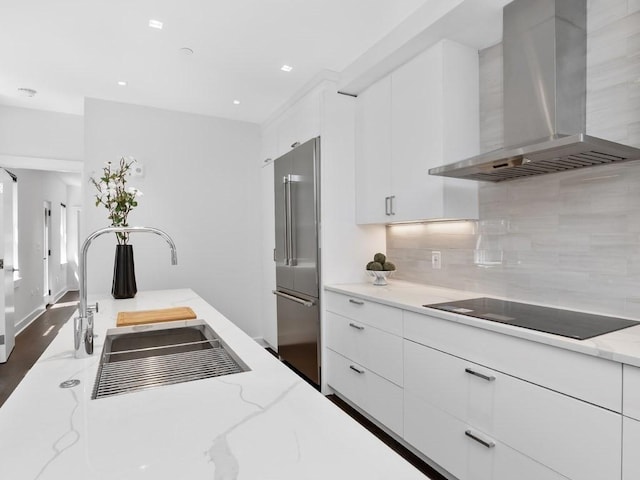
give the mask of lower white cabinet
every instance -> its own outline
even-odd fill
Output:
[[[622,480],[636,480],[640,479],[640,421],[635,420],[627,417],[623,417],[623,449],[622,453],[623,465],[623,469]]]
[[[401,436],[403,431],[403,392],[402,388],[387,380],[361,365],[331,350],[326,350],[327,383],[332,388],[392,431]]]
[[[328,291],[326,319],[326,377],[329,386],[400,437],[402,441],[460,480],[640,480],[640,369],[615,362],[410,311]]]
[[[640,368],[624,364],[623,373],[624,382],[623,403],[623,449],[622,453],[623,469],[622,480],[636,480],[640,479]]]
[[[567,478],[507,446],[498,440],[425,401],[405,389],[404,398],[405,419],[404,430],[404,439],[410,444],[427,455],[430,459],[461,480],[562,480]]]
[[[402,387],[403,378],[402,363],[402,338],[359,321],[338,315],[331,312],[326,312],[325,322],[326,328],[326,341],[327,347],[360,364],[374,371],[379,375]]]
[[[623,369],[623,382],[624,386],[623,393],[623,415],[639,420],[640,420],[640,368],[624,364]]]
[[[621,415],[517,378],[413,342],[405,340],[405,397],[414,395],[439,410],[458,419],[463,424],[486,434],[494,442],[499,442],[554,471],[576,480],[595,480],[620,478],[621,464]],[[416,421],[405,403],[405,437],[408,441],[408,424]],[[496,458],[494,468],[502,467]],[[453,465],[442,464],[448,471]],[[430,457],[430,451],[424,451]]]
[[[326,360],[324,374],[328,385],[341,395],[389,429],[401,437],[403,426],[403,367],[402,310],[349,296],[327,291],[324,328],[325,332]]]

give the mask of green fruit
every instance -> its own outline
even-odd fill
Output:
[[[386,261],[386,255],[382,253],[376,253],[374,256],[374,262],[377,262],[381,264],[381,265],[385,263]]]
[[[385,262],[383,265],[383,270],[386,271],[392,271],[396,270],[396,265],[391,262]]]
[[[377,262],[373,261],[375,262],[369,262],[369,264],[367,266],[367,270],[377,271],[381,271],[383,270],[383,266],[381,263]]]

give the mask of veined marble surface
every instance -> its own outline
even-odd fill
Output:
[[[491,295],[395,280],[390,280],[387,286],[375,286],[370,283],[345,284],[325,286],[326,290],[353,296],[414,312],[500,333],[582,353],[640,367],[640,324],[586,340],[577,340],[560,336],[466,316],[449,312],[426,308],[422,305],[489,296],[506,300],[512,299]],[[598,313],[585,310],[584,313]],[[640,321],[639,317],[631,319]],[[549,306],[540,303],[536,305]]]
[[[86,359],[73,359],[72,321],[68,322],[12,395],[0,409],[0,468],[2,478],[19,480],[74,479],[190,479],[232,480],[253,479],[424,479],[422,474],[288,369],[190,289],[138,293],[136,298],[128,300],[100,299],[100,313],[95,317],[96,333],[94,356]],[[91,396],[106,330],[115,326],[117,312],[173,307],[189,306],[216,331],[250,368],[249,372],[168,386],[94,400]],[[63,390],[57,386],[68,379],[80,379],[81,385]]]

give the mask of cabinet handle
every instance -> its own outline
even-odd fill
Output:
[[[393,195],[389,197],[390,201],[390,215],[395,215],[394,203],[395,195]]]
[[[495,376],[491,375],[487,375],[473,370],[473,369],[469,368],[465,368],[465,372],[490,382],[495,380],[496,378]]]
[[[361,326],[351,322],[351,323],[348,325],[358,330],[364,330],[365,327],[363,326]]]
[[[364,302],[359,300],[351,299],[350,297],[349,301],[350,303],[358,305],[364,305]]]
[[[466,430],[465,435],[469,437],[487,448],[491,448],[495,447],[495,442],[492,440],[483,438],[470,430]]]
[[[301,145],[300,144],[300,143],[301,142],[297,141],[293,143],[292,142],[291,147],[292,149],[296,148]]]
[[[386,198],[385,196],[385,215],[389,216],[390,214],[391,216],[391,210],[390,205],[391,201],[391,197],[387,196]]]
[[[359,369],[353,365],[351,365],[348,367],[359,374],[363,374],[365,373],[364,370]]]

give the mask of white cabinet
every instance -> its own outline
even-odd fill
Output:
[[[623,451],[622,455],[623,463],[623,480],[635,480],[640,479],[640,372],[640,368],[628,365],[624,365],[623,370],[623,380],[624,384],[623,397]]]
[[[326,349],[326,361],[328,377],[327,382],[329,386],[353,404],[392,431],[401,436],[403,425],[403,392],[402,388],[387,380],[366,367],[330,349]]]
[[[402,321],[402,310],[353,297],[327,292],[325,297],[326,309],[324,326],[325,330],[327,365],[325,374],[328,385],[341,395],[395,433],[401,436],[403,423],[402,406],[403,362],[401,329]]]
[[[320,90],[316,89],[303,97],[299,100],[278,120],[277,127],[277,156],[280,156],[292,149],[296,142],[303,143],[310,139],[320,135]]]
[[[463,425],[457,427],[457,433],[487,448],[503,448],[507,446],[544,466],[569,478],[584,480],[590,479],[619,478],[620,473],[621,429],[620,415],[526,381],[410,341],[405,340],[405,395],[413,395],[437,409],[459,420]],[[421,436],[433,436],[433,432],[426,428],[408,437],[409,427],[416,419],[408,414],[412,410],[405,405],[405,438],[410,442],[422,443],[436,440],[423,440]],[[456,468],[455,464],[440,463],[444,469]],[[500,446],[489,445],[500,441]],[[430,457],[432,452],[423,451]]]
[[[403,442],[460,480],[564,480],[640,479],[640,419],[636,419],[640,392],[640,369],[608,360],[428,315],[393,307],[350,295],[326,291],[326,353],[328,360],[324,373],[330,386],[361,410],[400,436]]]
[[[392,208],[391,165],[391,77],[387,76],[371,86],[364,92],[358,96],[356,103],[356,122],[355,126],[356,136],[355,152],[356,160],[356,221],[361,224],[389,222]]]
[[[567,478],[537,462],[457,418],[425,401],[410,391],[404,390],[404,405],[405,419],[404,434],[405,440],[419,450],[426,453],[431,460],[459,479],[472,480],[564,480]]]
[[[272,123],[261,130],[261,155],[259,159],[258,166],[261,168],[273,160],[278,156],[278,150],[277,123]]]
[[[640,368],[628,365],[624,365],[623,370],[623,383],[624,387],[623,392],[623,413],[624,415],[640,421]]]
[[[623,461],[623,471],[622,480],[638,480],[640,476],[640,421],[625,417],[623,417],[623,451],[622,455]]]
[[[527,379],[533,383],[583,400],[616,412],[621,412],[622,400],[622,367],[620,363],[588,355],[583,355],[563,349],[462,324],[413,312],[404,312],[404,337],[411,340],[514,376]]]
[[[478,93],[478,56],[476,51],[450,41],[442,41],[376,83],[358,97],[356,124],[356,157],[357,177],[356,188],[357,222],[363,224],[446,218],[478,218],[477,186],[475,182],[431,176],[427,173],[429,168],[462,159],[478,153],[479,144]]]
[[[357,322],[362,322],[395,335],[401,336],[403,331],[403,313],[400,309],[359,298],[360,297],[339,294],[334,292],[326,292],[325,300],[326,304],[326,310],[354,320]]]

